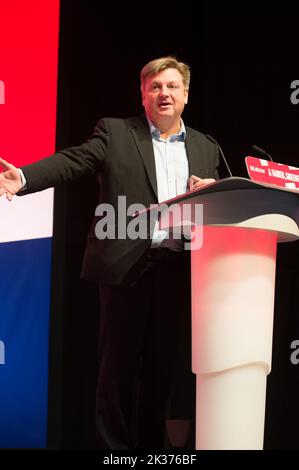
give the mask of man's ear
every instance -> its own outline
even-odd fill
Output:
[[[189,103],[188,102],[188,90],[185,90],[185,104]]]
[[[141,85],[141,92],[142,104],[144,107],[144,97],[143,88]]]

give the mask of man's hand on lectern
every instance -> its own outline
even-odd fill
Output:
[[[188,181],[188,185],[189,191],[193,191],[200,188],[204,186],[212,183],[216,181],[215,179],[211,178],[205,178],[203,179],[196,176],[195,175],[191,175]]]

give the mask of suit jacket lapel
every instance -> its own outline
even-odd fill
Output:
[[[190,128],[186,128],[186,150],[189,163],[189,174],[192,175],[197,175],[199,172],[200,168],[199,164],[200,160],[199,155],[199,150],[198,143],[194,137],[194,134]]]
[[[145,116],[140,116],[142,117],[134,118],[132,125],[132,133],[141,157],[143,161],[145,169],[149,179],[150,184],[158,201],[157,179],[156,175],[155,162],[154,152],[153,147],[152,140],[148,124]]]
[[[156,178],[155,159],[151,135],[146,117],[143,115],[133,119],[131,132],[135,141],[145,168],[150,184],[158,201],[157,176]],[[186,149],[189,166],[189,174],[205,177],[206,170],[204,162],[200,157],[206,152],[200,140],[195,138],[196,134],[192,129],[187,127],[186,130]]]
[[[209,166],[207,159],[207,149],[204,137],[203,135],[200,139],[200,134],[192,129],[187,127],[186,140],[186,146],[187,154],[189,162],[189,167],[190,175],[195,175],[202,178],[213,177],[215,176],[210,173]]]

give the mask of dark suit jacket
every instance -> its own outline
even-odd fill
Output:
[[[136,118],[124,119],[105,118],[99,121],[91,138],[80,146],[68,148],[40,161],[22,168],[27,181],[27,189],[24,194],[35,192],[70,181],[74,180],[91,173],[97,173],[100,180],[100,203],[108,203],[116,208],[116,227],[118,218],[117,209],[118,195],[126,195],[127,206],[136,203],[140,203],[147,207],[158,202],[156,173],[153,146],[148,124],[144,115]],[[151,243],[150,238],[144,240],[116,239],[110,239],[99,240],[95,234],[95,227],[99,218],[95,217],[89,233],[82,272],[83,278],[107,284],[130,284],[138,275],[145,263],[148,249]],[[218,154],[218,148],[201,133],[186,126],[186,147],[189,164],[189,173],[204,178],[217,178]],[[127,223],[132,218],[127,217]]]

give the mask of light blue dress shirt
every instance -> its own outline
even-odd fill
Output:
[[[158,195],[158,201],[159,203],[182,194],[186,192],[188,187],[189,167],[185,144],[186,134],[186,130],[182,119],[180,129],[177,134],[170,135],[167,139],[161,138],[161,132],[154,126],[152,122],[148,119],[153,144],[155,161]],[[152,249],[160,246],[167,247],[174,250],[180,250],[182,246],[181,240],[167,239],[168,232],[159,230],[155,228],[152,241]]]

